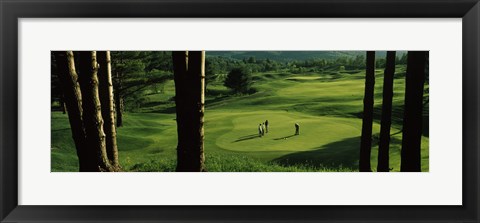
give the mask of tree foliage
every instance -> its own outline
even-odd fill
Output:
[[[245,67],[238,67],[240,68],[235,68],[230,71],[227,76],[224,82],[225,86],[231,89],[236,93],[249,93],[251,89],[252,83],[252,70]]]
[[[134,110],[147,101],[143,95],[145,91],[155,87],[157,85],[173,79],[173,70],[171,58],[171,52],[159,51],[117,51],[112,53],[112,75],[114,79],[114,87],[116,92],[121,99],[117,101],[125,102],[125,104],[119,103],[126,110]],[[117,113],[122,112],[117,110]]]

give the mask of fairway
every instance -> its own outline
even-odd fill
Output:
[[[363,100],[365,81],[365,70],[344,72],[308,72],[297,74],[282,71],[272,72],[258,72],[253,75],[255,93],[243,95],[232,94],[223,84],[223,75],[219,75],[207,85],[207,93],[205,115],[205,143],[206,167],[208,171],[238,171],[243,172],[270,171],[357,171],[362,123]],[[137,109],[124,113],[124,126],[118,129],[118,146],[120,163],[125,171],[175,171],[177,138],[175,102],[171,100],[175,93],[173,80],[169,80],[162,87],[162,91],[147,94],[145,103]],[[76,171],[78,166],[67,115],[52,111],[52,171]],[[390,165],[393,171],[400,171],[401,134],[405,83],[405,66],[397,66],[394,84],[393,109],[390,149]],[[376,69],[373,135],[371,158],[372,170],[376,169],[382,97],[383,69]],[[422,171],[429,171],[428,125],[422,137]],[[259,137],[258,126],[266,120],[269,122],[268,131],[263,137]],[[300,124],[300,135],[295,135],[295,123]],[[428,122],[428,105],[423,117]]]

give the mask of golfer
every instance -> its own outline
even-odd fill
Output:
[[[262,137],[263,135],[263,131],[262,124],[259,124],[258,131],[259,129],[259,137]]]
[[[265,135],[266,132],[265,123],[262,123],[262,135]]]

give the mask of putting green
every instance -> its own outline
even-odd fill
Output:
[[[263,110],[253,112],[231,113],[228,115],[223,115],[225,120],[230,120],[230,131],[223,131],[215,134],[220,134],[217,138],[215,143],[219,147],[225,150],[248,152],[269,151],[307,151],[319,148],[324,145],[345,139],[359,136],[361,129],[361,123],[358,119],[321,116],[313,116],[292,112]],[[259,137],[258,130],[258,125],[268,119],[269,123],[268,132],[263,137]],[[300,135],[294,135],[295,132],[294,123],[299,123],[300,127]]]

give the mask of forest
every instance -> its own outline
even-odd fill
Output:
[[[429,51],[51,51],[51,172],[429,172]]]

